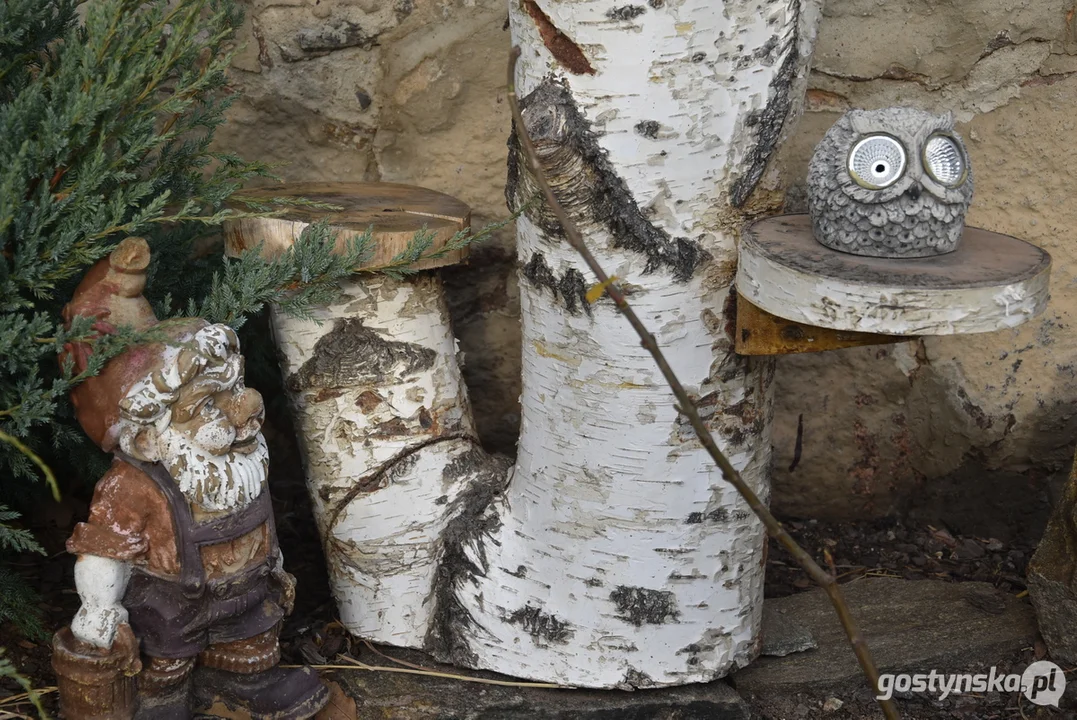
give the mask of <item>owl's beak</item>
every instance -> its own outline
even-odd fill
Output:
[[[922,193],[923,189],[922,185],[918,182],[913,182],[907,190],[905,194],[914,200],[918,200]]]

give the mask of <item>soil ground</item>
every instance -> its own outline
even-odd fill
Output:
[[[976,580],[988,582],[1006,593],[1021,594],[1025,589],[1024,572],[1035,545],[1019,539],[1006,544],[994,538],[968,537],[925,524],[906,524],[896,519],[834,524],[788,518],[787,529],[815,559],[828,560],[842,583],[868,574],[952,582]],[[286,568],[298,578],[297,605],[282,632],[284,663],[340,663],[340,656],[389,661],[377,651],[349,637],[336,621],[320,544],[312,519],[293,430],[283,409],[270,404],[270,419],[265,430],[272,454],[271,485],[281,546],[286,550]],[[79,606],[72,579],[73,559],[61,547],[73,524],[85,513],[87,498],[71,497],[66,510],[36,529],[53,552],[47,559],[27,555],[17,568],[40,595],[44,626],[49,633],[67,623]],[[1013,695],[996,693],[983,696],[961,696],[938,702],[909,697],[901,702],[905,718],[962,718],[980,720],[1077,717],[1074,711],[1035,707]],[[841,698],[840,706],[825,695],[769,698],[753,707],[753,715],[765,719],[833,718],[837,720],[882,717],[866,689],[856,696]],[[50,689],[54,684],[48,639],[28,639],[9,626],[0,627],[0,647],[35,687]],[[772,540],[767,562],[767,597],[780,597],[808,589],[812,583],[781,546]],[[22,692],[16,684],[0,680],[0,718],[34,717],[29,703],[7,699]],[[1018,669],[1045,655],[1046,649],[1040,643],[999,665]],[[55,692],[44,695],[45,706],[55,715]]]

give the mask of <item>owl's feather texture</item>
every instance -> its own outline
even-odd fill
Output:
[[[847,112],[831,127],[817,147],[810,162],[808,177],[808,203],[816,240],[830,248],[854,254],[881,257],[922,257],[949,253],[957,248],[964,230],[964,218],[973,194],[972,174],[963,142],[953,130],[953,117],[949,113],[941,116],[910,108],[896,107],[872,111],[854,110]],[[852,148],[863,137],[884,133],[898,140],[905,148],[906,160],[904,172],[892,185],[882,189],[872,189],[857,183],[849,172],[848,162]],[[965,181],[956,187],[946,187],[933,179],[923,166],[923,150],[930,136],[941,133],[957,142],[964,158],[966,171]]]

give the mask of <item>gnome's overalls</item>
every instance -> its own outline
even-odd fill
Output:
[[[245,657],[240,661],[228,658],[217,646],[251,638],[272,630],[284,616],[277,587],[271,592],[269,576],[278,554],[269,492],[265,492],[245,507],[215,520],[197,524],[186,498],[160,463],[145,464],[117,452],[117,459],[130,464],[148,475],[167,498],[174,527],[179,566],[179,578],[164,578],[135,566],[123,603],[129,614],[129,621],[147,656],[165,658],[191,658],[203,653],[203,663],[234,672],[259,664],[256,659]],[[263,559],[226,576],[209,579],[202,558],[202,549],[237,541],[265,525],[268,542]]]
[[[316,676],[279,669],[278,628],[288,602],[277,565],[278,551],[268,488],[243,509],[198,523],[189,502],[161,464],[142,463],[117,451],[113,466],[97,487],[88,522],[79,524],[68,544],[70,552],[103,554],[132,563],[132,573],[123,602],[145,659],[138,678],[139,708],[136,718],[159,720],[190,717],[188,708],[205,712],[217,702],[247,707],[255,717],[305,717],[306,706],[323,702]]]

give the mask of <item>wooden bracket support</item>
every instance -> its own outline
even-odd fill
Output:
[[[778,317],[756,306],[738,293],[736,305],[736,327],[735,352],[741,355],[778,355],[825,351],[849,347],[897,343],[915,339],[907,336],[890,335],[838,330],[808,325]]]

